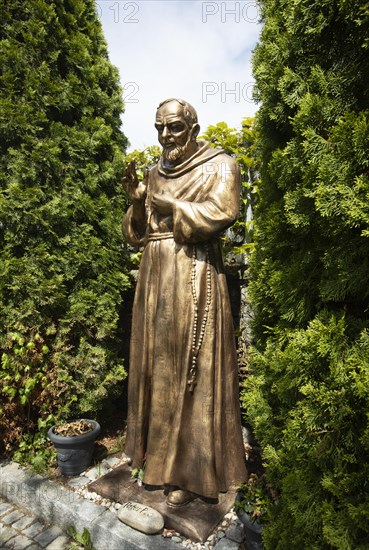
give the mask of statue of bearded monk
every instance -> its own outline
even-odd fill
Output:
[[[238,373],[233,324],[219,238],[220,234],[234,222],[238,214],[240,193],[240,173],[236,162],[221,149],[214,149],[206,141],[197,141],[199,130],[196,111],[186,101],[169,98],[158,106],[155,125],[163,152],[158,164],[150,169],[143,182],[139,182],[132,166],[127,169],[126,184],[132,203],[123,220],[123,233],[130,244],[144,247],[134,301],[130,354],[126,451],[136,469],[144,466],[144,484],[161,486],[167,495],[167,504],[172,507],[183,506],[195,498],[218,499],[218,494],[246,480],[245,458],[242,438],[238,389]]]

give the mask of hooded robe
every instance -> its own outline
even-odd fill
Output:
[[[234,222],[238,214],[240,193],[240,173],[236,162],[222,150],[211,148],[207,142],[200,141],[197,152],[183,163],[171,168],[164,166],[163,159],[149,172],[144,219],[133,219],[133,207],[129,208],[123,220],[123,231],[129,243],[145,247],[142,255],[134,301],[130,353],[126,453],[133,461],[132,466],[141,468],[145,459],[144,483],[158,486],[171,485],[211,498],[246,480],[245,457],[241,431],[238,372],[233,323],[219,239],[219,235]],[[173,214],[163,216],[151,206],[152,194],[169,191],[174,197]]]

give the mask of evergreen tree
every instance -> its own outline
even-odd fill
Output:
[[[106,400],[119,391],[119,382],[126,376],[121,357],[118,326],[124,291],[129,285],[120,229],[120,219],[125,206],[121,182],[124,152],[127,141],[120,129],[120,114],[123,108],[117,70],[109,63],[106,45],[93,0],[0,0],[1,21],[0,130],[0,346],[2,350],[2,367],[0,371],[0,428],[8,448],[36,424],[45,425],[45,418],[90,414],[96,415]]]
[[[261,175],[260,198],[256,209],[255,250],[252,260],[252,300],[255,313],[254,328],[255,345],[243,396],[246,415],[262,444],[269,478],[282,495],[264,535],[267,548],[275,550],[333,548],[346,549],[369,548],[369,509],[368,505],[369,453],[369,383],[368,352],[369,330],[369,155],[369,11],[367,2],[362,0],[261,0],[264,27],[253,57],[258,96],[262,104],[257,117],[258,140],[257,147]]]

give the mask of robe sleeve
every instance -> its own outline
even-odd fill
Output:
[[[131,205],[124,216],[122,222],[122,226],[123,234],[129,243],[134,246],[143,246],[145,243],[146,229],[147,225],[146,214],[138,219],[134,218],[134,209],[133,205]]]
[[[218,160],[218,169],[215,174],[210,175],[213,181],[209,192],[206,198],[201,202],[193,202],[178,200],[174,201],[173,214],[173,232],[175,241],[179,243],[184,243],[188,242],[193,243],[205,241],[219,234],[231,225],[237,217],[239,211],[240,193],[240,170],[235,160],[227,155],[222,155]]]

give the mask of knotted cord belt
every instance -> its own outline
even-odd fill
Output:
[[[150,234],[147,240],[148,241],[152,241],[161,240],[165,239],[174,238],[173,233],[171,232],[167,232],[165,233],[154,233]]]

